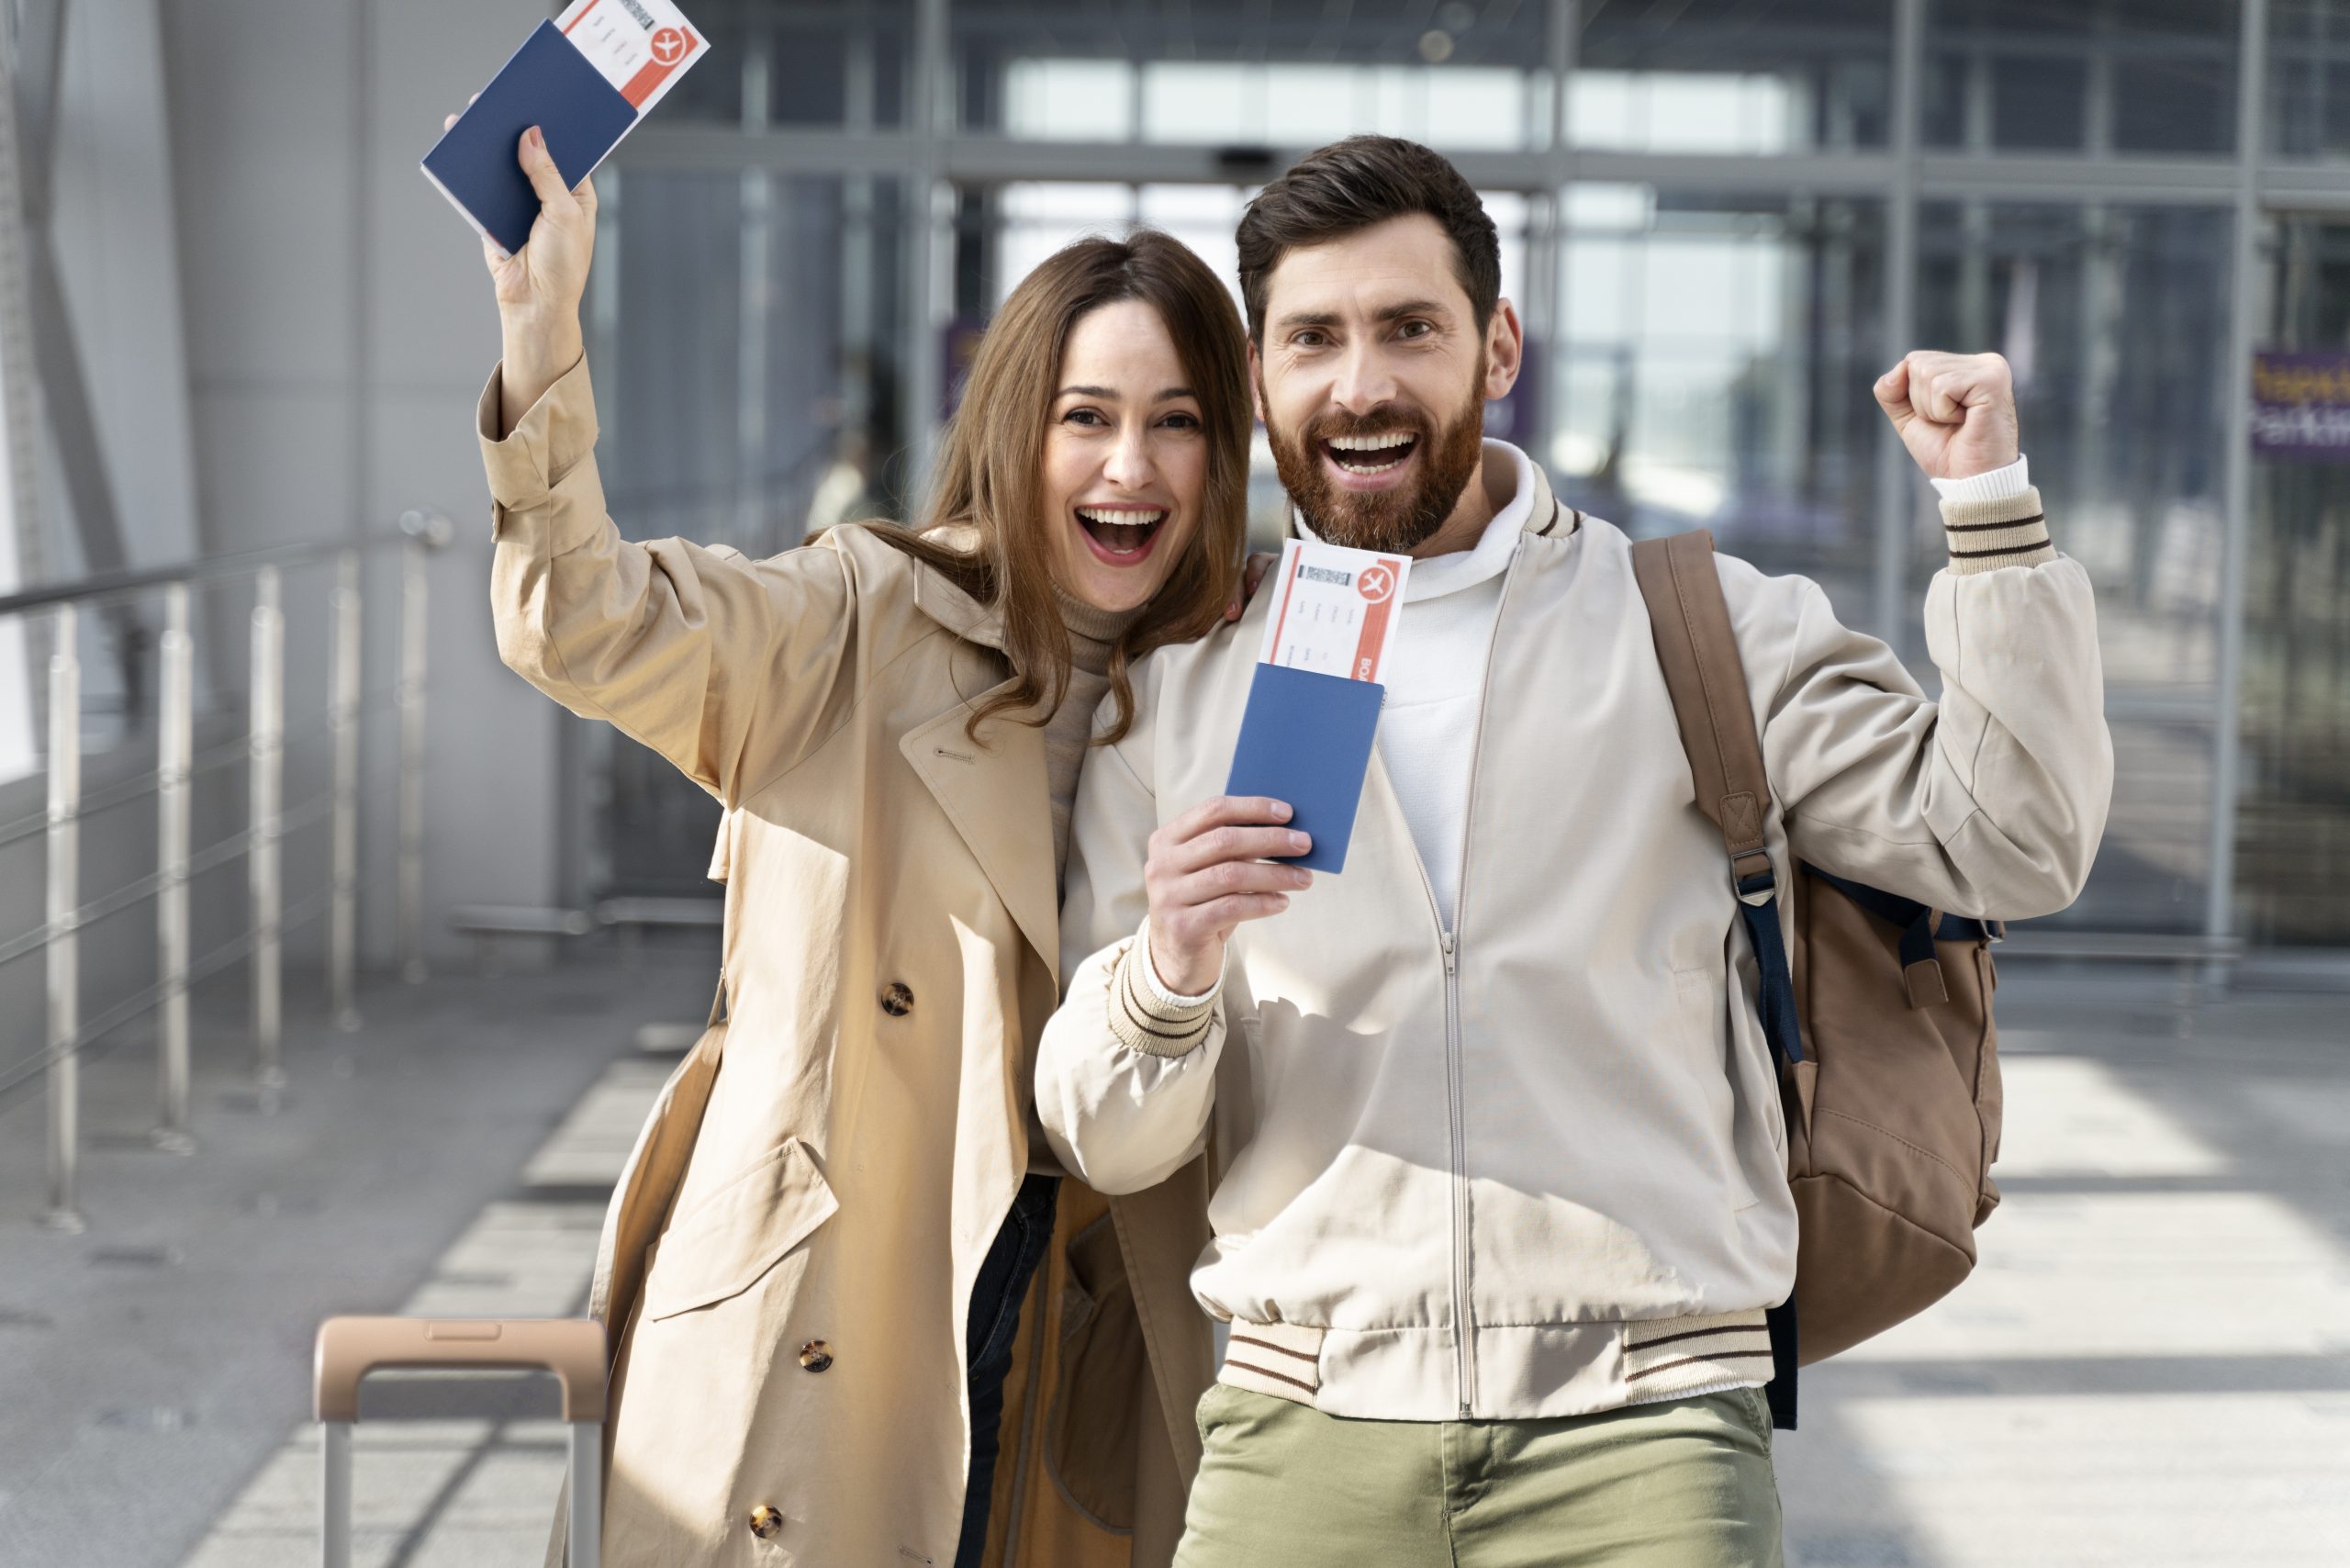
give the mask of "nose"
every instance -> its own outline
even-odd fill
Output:
[[[1391,371],[1376,344],[1357,342],[1348,347],[1338,367],[1332,390],[1333,401],[1351,415],[1362,416],[1395,399],[1398,389]]]
[[[1123,430],[1111,451],[1103,470],[1105,479],[1121,489],[1137,490],[1146,488],[1153,479],[1154,468],[1146,428],[1136,425]]]

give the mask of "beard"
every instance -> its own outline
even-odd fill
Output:
[[[1407,553],[1438,533],[1482,463],[1484,359],[1481,353],[1469,394],[1449,422],[1438,431],[1422,410],[1402,409],[1365,418],[1333,410],[1307,422],[1294,438],[1267,420],[1267,436],[1281,483],[1315,535],[1332,544],[1395,554]],[[1382,492],[1356,492],[1342,487],[1326,466],[1324,443],[1333,438],[1399,431],[1415,438],[1411,455],[1420,460],[1416,477],[1410,483]]]

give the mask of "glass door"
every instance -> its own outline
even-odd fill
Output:
[[[2241,934],[2252,944],[2350,946],[2350,218],[2284,214],[2267,228],[2267,316],[2255,368],[2255,462],[2244,603],[2245,633],[2242,697],[2243,773],[2238,814],[2238,908]]]

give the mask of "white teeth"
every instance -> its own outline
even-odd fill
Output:
[[[1378,450],[1397,445],[1416,439],[1404,431],[1382,434],[1329,437],[1328,445],[1338,450]]]
[[[1148,527],[1159,523],[1167,515],[1164,510],[1131,510],[1080,507],[1076,509],[1079,516],[1091,522],[1127,526]]]

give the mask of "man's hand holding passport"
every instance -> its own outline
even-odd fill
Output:
[[[1225,790],[1229,796],[1261,796],[1288,802],[1293,812],[1290,826],[1311,834],[1313,846],[1292,864],[1336,873],[1343,868],[1385,689],[1378,678],[1395,636],[1411,557],[1292,539],[1260,592],[1270,598],[1266,629]]]

